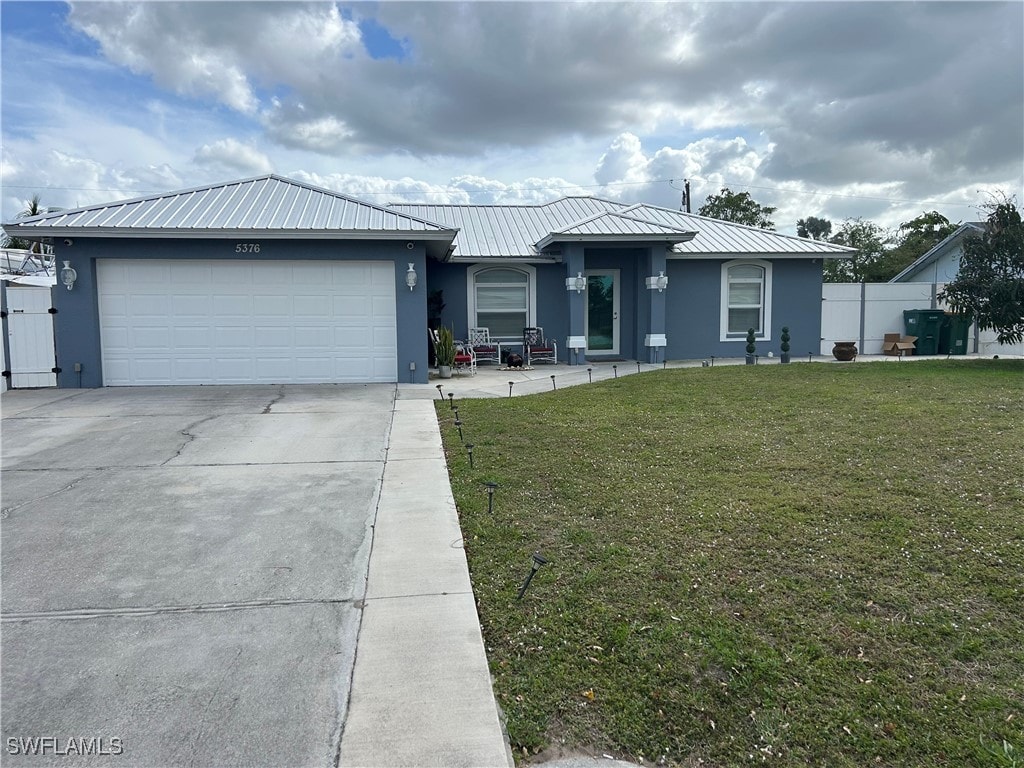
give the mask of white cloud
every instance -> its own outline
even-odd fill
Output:
[[[196,151],[194,159],[197,163],[249,175],[260,175],[273,171],[273,165],[268,157],[253,146],[241,142],[233,138],[225,138],[210,144],[205,144]]]

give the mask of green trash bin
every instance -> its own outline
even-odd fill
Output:
[[[945,314],[940,330],[938,354],[955,355],[963,355],[967,354],[969,329],[971,325],[971,319],[969,315]]]
[[[904,310],[904,316],[906,335],[918,337],[915,344],[915,355],[937,355],[939,344],[941,326],[945,317],[945,312],[941,310]]]

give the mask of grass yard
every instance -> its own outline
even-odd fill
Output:
[[[746,366],[667,370],[521,398],[456,401],[467,441],[476,445],[471,470],[447,403],[437,405],[495,688],[516,754],[532,760],[570,752],[605,752],[624,759],[673,765],[1024,766],[1024,361],[939,361],[935,362]],[[537,549],[548,559],[521,602],[515,597]],[[487,513],[486,481],[499,482],[492,516]]]

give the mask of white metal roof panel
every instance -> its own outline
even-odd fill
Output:
[[[404,212],[368,203],[339,193],[270,174],[254,178],[99,205],[44,214],[4,225],[6,230],[28,236],[45,234],[154,235],[251,231],[259,233],[321,233],[326,237],[344,235],[408,235],[452,237],[454,233],[451,227]]]
[[[749,255],[812,254],[822,257],[830,255],[842,257],[852,254],[856,250],[830,243],[778,233],[773,231],[719,220],[690,213],[643,204],[627,209],[630,214],[698,232],[694,240],[674,246],[674,253],[689,255],[711,255],[724,254]]]

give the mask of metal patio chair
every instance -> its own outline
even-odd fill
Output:
[[[523,344],[527,364],[531,365],[535,362],[544,362],[554,364],[558,362],[556,341],[546,339],[542,327],[528,327],[523,329]]]
[[[500,343],[490,340],[489,329],[485,327],[469,328],[468,343],[476,356],[478,363],[490,363],[501,364]]]

